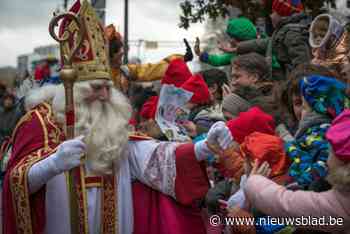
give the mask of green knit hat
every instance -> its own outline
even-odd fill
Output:
[[[231,37],[241,41],[249,40],[258,38],[257,37],[257,32],[255,27],[253,23],[248,19],[244,17],[240,17],[238,18],[230,19],[227,28],[226,33]]]

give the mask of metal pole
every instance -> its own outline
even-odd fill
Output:
[[[124,0],[124,6],[125,4],[124,13],[124,64],[127,64],[128,62],[128,52],[129,48],[128,41],[128,28],[129,22],[128,24],[129,16],[129,2],[128,0]]]
[[[68,0],[64,0],[64,10],[67,11],[68,7]]]

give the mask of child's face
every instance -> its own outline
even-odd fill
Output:
[[[329,21],[326,19],[319,19],[319,20],[315,22],[314,30],[313,34],[314,39],[314,43],[317,45],[320,45],[325,37],[328,31],[329,25]]]
[[[14,104],[14,102],[12,98],[5,98],[3,102],[3,107],[6,109],[10,109]]]
[[[256,76],[256,75],[250,73],[246,71],[235,65],[232,66],[231,77],[231,82],[230,84],[232,89],[234,90],[239,88],[240,87],[254,87],[258,80]]]
[[[310,106],[304,98],[305,97],[302,97],[302,101],[301,120],[304,119],[307,114],[312,112],[312,108]]]

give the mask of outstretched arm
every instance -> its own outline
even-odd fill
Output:
[[[184,57],[181,55],[175,54],[167,57],[163,59],[157,63],[135,64],[129,64],[127,65],[128,71],[131,81],[142,82],[161,80],[163,78],[166,71],[170,62],[175,59],[182,58]]]
[[[213,66],[226,66],[231,64],[232,58],[233,60],[236,56],[236,54],[234,53],[226,53],[228,52],[221,54],[210,54],[206,52],[203,52],[200,56],[200,61],[206,63],[207,63]]]
[[[266,38],[262,39],[256,39],[245,41],[238,43],[237,49],[237,53],[240,54],[244,54],[252,52],[260,53],[261,54],[265,54],[270,40],[270,38]]]
[[[182,204],[187,205],[191,204],[194,200],[199,199],[204,197],[209,187],[205,169],[200,161],[199,162],[195,154],[195,147],[193,143],[182,144],[171,142],[157,142],[152,140],[150,141],[138,141],[129,143],[129,160],[132,177],[152,188],[172,197]]]
[[[159,62],[154,64],[149,63],[145,64],[128,64],[127,66],[128,70],[128,74],[131,80],[143,82],[141,81],[153,81],[160,80],[163,78],[166,71],[171,61],[175,60],[180,58],[187,62],[191,61],[193,58],[193,54],[192,49],[186,39],[184,39],[184,42],[186,50],[184,55],[174,54],[167,57],[163,59]]]
[[[344,202],[336,191],[332,190],[326,192],[320,193],[308,191],[291,191],[260,175],[254,175],[249,177],[244,190],[247,198],[252,206],[267,215],[278,217],[305,217],[309,216],[314,217],[330,216],[335,217],[347,217],[344,205],[348,202]],[[313,229],[325,230],[326,226],[312,226]],[[341,199],[344,203],[340,203]],[[330,228],[335,228],[334,226]]]

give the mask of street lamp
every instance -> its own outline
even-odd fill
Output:
[[[129,4],[128,0],[124,0],[124,7],[125,5],[124,12],[124,64],[127,64],[128,62],[128,52],[129,48],[128,43],[128,20],[129,16],[128,12]]]

